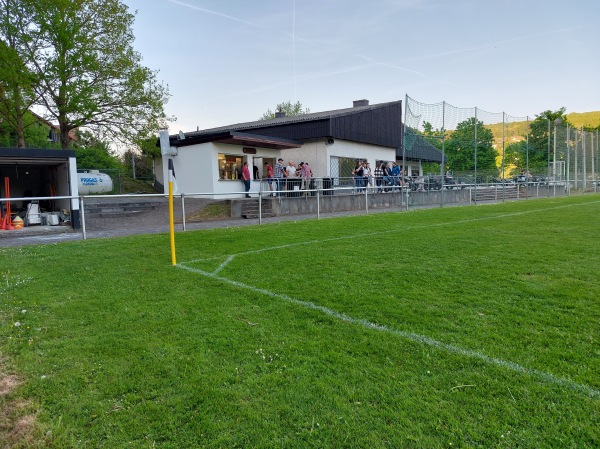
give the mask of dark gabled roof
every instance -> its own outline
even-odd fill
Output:
[[[400,148],[402,139],[401,126],[402,101],[395,101],[381,104],[358,106],[336,110],[241,123],[216,128],[184,133],[185,139],[179,139],[178,135],[169,136],[171,145],[178,147],[219,140],[231,132],[250,132],[257,136],[282,139],[296,143],[311,139],[330,137],[396,148]]]
[[[187,135],[182,139],[177,136],[169,136],[171,146],[181,147],[186,146],[211,142],[230,144],[242,146],[259,146],[263,148],[270,148],[279,150],[293,148],[298,148],[302,146],[302,142],[294,140],[273,137],[262,135],[241,132],[229,130],[225,130],[212,133],[198,134],[192,138]],[[160,146],[160,141],[158,141],[156,146]]]
[[[246,146],[259,146],[263,148],[282,149],[299,148],[303,145],[301,142],[292,140],[272,137],[254,134],[235,131],[226,131],[216,136],[212,134],[212,138],[205,140],[214,142]]]
[[[435,162],[442,163],[442,152],[430,143],[421,135],[413,135],[410,140],[410,144],[407,144],[404,153],[404,155],[407,159],[420,160],[431,162]],[[400,159],[402,156],[402,151],[397,155]],[[448,159],[445,156],[444,159]]]

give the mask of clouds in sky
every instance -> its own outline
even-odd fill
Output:
[[[595,55],[600,47],[600,33],[596,31],[600,16],[600,1],[574,0],[567,6],[550,5],[532,0],[478,0],[257,0],[253,2],[211,0],[123,0],[130,8],[138,11],[135,24],[136,46],[149,67],[160,70],[159,78],[169,85],[172,95],[167,111],[178,117],[177,129],[196,129],[254,120],[283,101],[299,101],[313,112],[349,107],[354,99],[367,98],[373,103],[403,99],[406,94],[424,103],[448,102],[459,107],[477,106],[490,111],[505,111],[513,115],[533,115],[544,110],[565,106],[568,112],[582,112],[600,109],[600,95],[596,80],[600,65]]]

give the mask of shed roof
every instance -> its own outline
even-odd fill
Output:
[[[12,163],[43,164],[61,162],[67,161],[71,157],[76,157],[76,152],[72,150],[40,149],[24,148],[26,149],[16,148],[0,148],[0,164]]]

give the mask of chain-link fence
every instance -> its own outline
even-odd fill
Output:
[[[219,195],[212,193],[175,195],[173,206],[176,232],[218,226],[237,226],[250,223],[295,219],[299,216],[319,218],[324,215],[401,211],[424,207],[441,207],[445,205],[465,205],[533,198],[563,197],[568,194],[564,181],[518,181],[512,184],[502,183],[475,184],[445,176],[431,175],[412,178],[407,182],[400,177],[397,184],[367,184],[363,186],[342,186],[346,181],[329,178],[317,178],[308,188],[271,190],[267,184],[258,192],[253,192],[252,198],[247,199],[242,191],[234,193],[239,199],[231,199],[231,193]],[[125,195],[87,195],[79,197],[60,197],[69,200],[78,200],[80,206],[73,222],[69,209],[43,208],[40,200],[49,198],[0,198],[0,205],[8,211],[7,204],[12,203],[12,218],[20,217],[26,226],[18,230],[4,226],[0,230],[1,237],[37,236],[59,233],[80,233],[92,237],[105,237],[145,233],[169,232],[169,199],[163,194]],[[28,205],[32,203],[40,204],[33,221]],[[599,190],[595,183],[585,191]],[[582,161],[583,155],[573,160]]]
[[[502,183],[533,183],[563,186],[568,191],[596,191],[599,180],[598,170],[600,158],[598,129],[590,130],[575,128],[560,117],[554,117],[550,114],[533,118],[512,116],[504,112],[498,113],[489,112],[476,107],[470,108],[459,108],[444,102],[432,104],[421,103],[407,96],[405,104],[405,151],[409,151],[423,139],[443,153],[444,163],[439,165],[439,174],[451,174],[454,179],[469,184]]]

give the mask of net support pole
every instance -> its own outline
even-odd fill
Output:
[[[585,132],[582,125],[581,130],[581,193],[585,193],[585,189],[587,188],[587,157],[586,150],[585,146],[587,143],[585,136]]]
[[[445,172],[445,106],[446,102],[443,100],[442,107],[442,156],[440,166],[441,187],[440,200],[440,207],[443,207],[444,203],[444,185],[446,181]]]
[[[501,162],[502,168],[502,178],[504,181],[505,177],[505,134],[506,118],[506,114],[507,113],[503,112],[502,133],[502,158]]]
[[[591,172],[591,178],[592,182],[595,182],[595,177],[596,177],[595,173],[596,167],[595,168],[594,149],[594,136],[593,132],[590,132],[591,145],[590,146],[590,152]]]
[[[529,119],[527,115],[527,126],[526,145],[526,173],[529,178],[529,136],[530,132]]]
[[[567,124],[566,151],[566,195],[569,196],[570,194],[570,127],[568,123]]]
[[[477,136],[477,107],[475,107],[474,110],[474,189],[475,201],[477,201],[477,151],[478,147]]]

